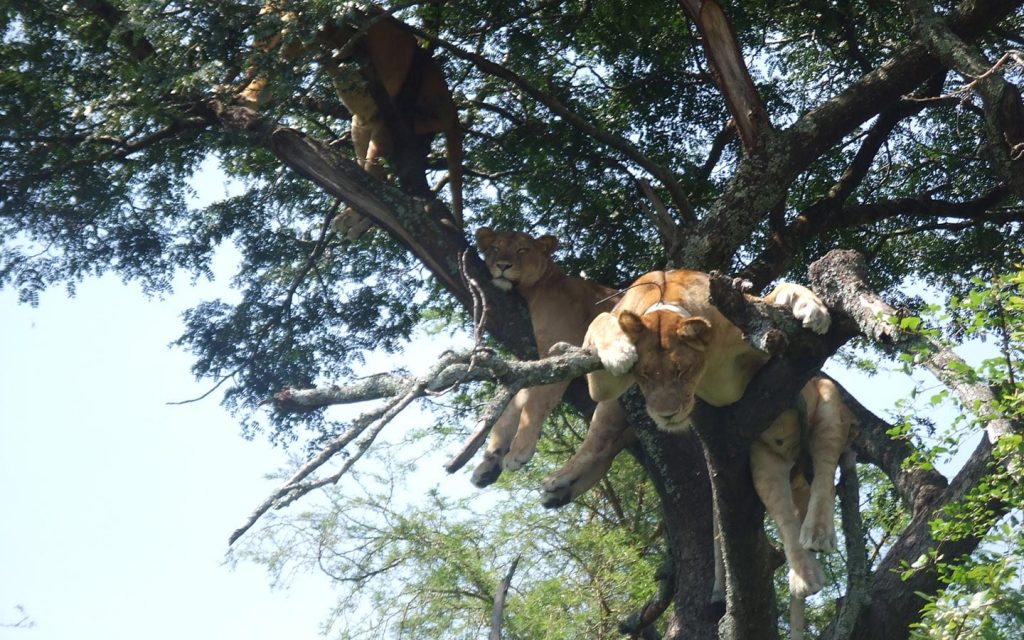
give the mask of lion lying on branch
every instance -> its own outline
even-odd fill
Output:
[[[612,309],[616,291],[587,280],[566,275],[550,257],[558,244],[557,239],[549,235],[535,237],[519,232],[497,232],[485,227],[476,231],[476,241],[482,252],[494,286],[506,291],[514,290],[526,300],[538,352],[543,358],[555,343],[582,344],[588,325],[597,314]],[[483,460],[474,471],[472,481],[482,487],[493,483],[503,470],[517,470],[534,455],[543,423],[560,401],[571,381],[565,381],[548,385],[521,389],[507,406],[492,429]],[[583,493],[604,476],[612,462],[613,455],[587,467],[569,491],[560,493],[556,502],[563,504]],[[626,445],[632,434],[625,434],[625,417],[618,402],[611,402],[593,416],[593,422],[619,434],[619,451]]]
[[[587,375],[590,394],[599,403],[596,415],[636,383],[645,397],[646,410],[658,427],[672,432],[688,429],[696,396],[716,407],[738,402],[753,376],[769,358],[746,341],[741,331],[710,303],[708,274],[692,271],[651,272],[636,280],[611,312],[601,313],[591,323],[583,344],[596,350],[605,368]],[[792,408],[782,412],[751,446],[750,459],[755,489],[778,528],[789,568],[793,637],[802,637],[804,598],[823,589],[826,579],[814,551],[831,552],[837,547],[833,513],[835,499],[834,474],[855,420],[832,382],[818,376],[807,383]],[[610,455],[619,434],[607,430],[609,422],[594,423],[576,455],[556,474],[544,481],[545,492],[565,492],[597,457]],[[828,330],[830,319],[826,307],[813,292],[796,284],[782,284],[762,300],[767,303],[788,306],[805,327],[822,334]],[[716,597],[724,594],[724,578],[720,552],[716,548]]]

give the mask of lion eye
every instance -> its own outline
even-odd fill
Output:
[[[528,250],[526,247],[521,247],[517,249],[516,253],[519,255],[525,254]]]

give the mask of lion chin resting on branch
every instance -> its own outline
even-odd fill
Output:
[[[382,162],[387,158],[397,167],[402,181],[423,182],[412,190],[427,190],[423,176],[432,138],[439,133],[445,133],[452,215],[457,228],[462,226],[463,151],[462,134],[455,103],[439,64],[420,43],[409,27],[371,4],[365,7],[353,7],[342,16],[320,27],[312,41],[304,42],[288,32],[289,26],[268,40],[255,42],[255,48],[264,52],[280,47],[282,60],[291,61],[302,55],[313,55],[330,77],[338,97],[352,115],[351,133],[358,163],[367,172],[380,179],[387,177]],[[372,223],[349,207],[332,222],[332,229],[352,240],[363,234]],[[256,109],[266,100],[267,77],[250,72],[250,82],[235,98],[240,104]],[[278,14],[286,25],[300,18],[293,12],[280,12],[271,2],[262,9],[261,14]],[[393,130],[393,125],[402,128],[401,132]]]
[[[696,396],[716,407],[738,402],[753,376],[769,357],[746,342],[741,331],[710,303],[708,274],[692,271],[650,272],[634,282],[611,312],[600,313],[589,326],[583,345],[595,349],[605,368],[587,375],[590,394],[598,404],[597,415],[635,383],[644,395],[647,412],[660,429],[674,431],[688,429]],[[834,478],[840,455],[848,443],[855,420],[832,382],[818,376],[807,383],[792,408],[785,411],[752,444],[750,457],[755,489],[780,532],[789,569],[792,637],[802,638],[804,598],[823,589],[826,580],[814,551],[832,552],[837,547],[833,516],[835,497]],[[827,332],[830,320],[826,307],[812,291],[795,284],[781,284],[762,301],[787,306],[806,327],[818,333]],[[620,438],[608,422],[594,422],[577,454],[556,474],[545,482],[545,491],[561,491],[589,473],[587,450],[608,450],[608,443]],[[716,544],[716,599],[724,598],[724,572],[720,550]],[[813,471],[813,478],[809,485],[805,473]]]
[[[566,275],[553,261],[551,255],[558,245],[557,239],[549,235],[534,237],[522,232],[498,232],[486,227],[476,231],[476,241],[482,252],[494,286],[506,291],[514,291],[523,297],[527,304],[538,352],[543,357],[558,342],[581,345],[588,326],[600,312],[612,310],[616,291],[587,280]],[[475,469],[472,477],[474,484],[482,487],[493,483],[503,470],[517,470],[533,456],[543,423],[561,399],[570,381],[521,389],[505,409],[493,427],[483,460]],[[618,402],[609,402],[594,415],[593,423],[618,434],[614,454],[594,460],[571,487],[549,495],[545,504],[549,506],[564,504],[587,490],[607,473],[615,454],[626,445],[633,435],[625,430],[625,416]]]

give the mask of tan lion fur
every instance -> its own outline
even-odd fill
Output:
[[[615,291],[590,281],[566,275],[550,257],[558,245],[557,239],[549,235],[534,237],[522,232],[498,232],[486,227],[476,231],[476,239],[495,286],[506,291],[514,289],[527,303],[539,356],[543,357],[558,341],[580,346],[590,322],[599,313],[613,308]],[[502,414],[492,430],[483,460],[474,471],[473,482],[481,487],[493,482],[503,469],[514,470],[526,463],[534,454],[544,421],[561,399],[570,381],[565,382],[522,389]],[[606,458],[591,454],[593,464],[570,485],[547,496],[546,505],[562,504],[584,492],[605,474],[616,452],[627,444],[632,434],[624,435],[625,417],[616,401],[595,414],[593,421],[619,434],[616,441],[620,446]]]
[[[612,311],[598,315],[590,325],[583,345],[595,348],[606,369],[587,374],[589,390],[600,406],[613,401],[635,383],[643,392],[648,413],[659,427],[668,430],[686,430],[696,396],[716,407],[738,402],[753,376],[769,357],[746,342],[741,332],[710,303],[708,275],[696,271],[678,270],[648,273],[635,281]],[[834,478],[839,457],[848,443],[855,418],[842,401],[833,382],[815,377],[802,389],[801,396],[805,409],[807,431],[802,438],[800,412],[795,408],[784,411],[751,447],[751,460],[755,489],[778,527],[789,566],[794,638],[802,637],[804,598],[824,588],[824,575],[813,551],[834,551],[836,544],[833,516],[835,495]],[[812,291],[795,284],[782,284],[762,301],[788,306],[806,327],[823,334],[830,324],[827,309]],[[617,433],[607,431],[608,423],[592,425],[586,439],[602,444],[615,440]],[[557,475],[564,483],[585,470],[574,457]],[[814,480],[809,485],[804,474],[793,471],[804,454],[811,458]],[[715,597],[724,597],[723,567],[716,563]]]

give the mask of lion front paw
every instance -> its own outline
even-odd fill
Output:
[[[802,296],[796,299],[792,307],[793,315],[801,322],[804,327],[818,334],[823,334],[827,332],[831,323],[830,315],[827,308],[816,297]]]
[[[635,346],[629,340],[621,339],[613,342],[604,348],[599,349],[598,355],[605,369],[614,376],[622,376],[629,372],[637,360],[638,356]]]
[[[824,573],[820,564],[810,553],[804,553],[797,557],[790,559],[789,584],[791,595],[797,598],[805,598],[822,590],[825,584]]]

